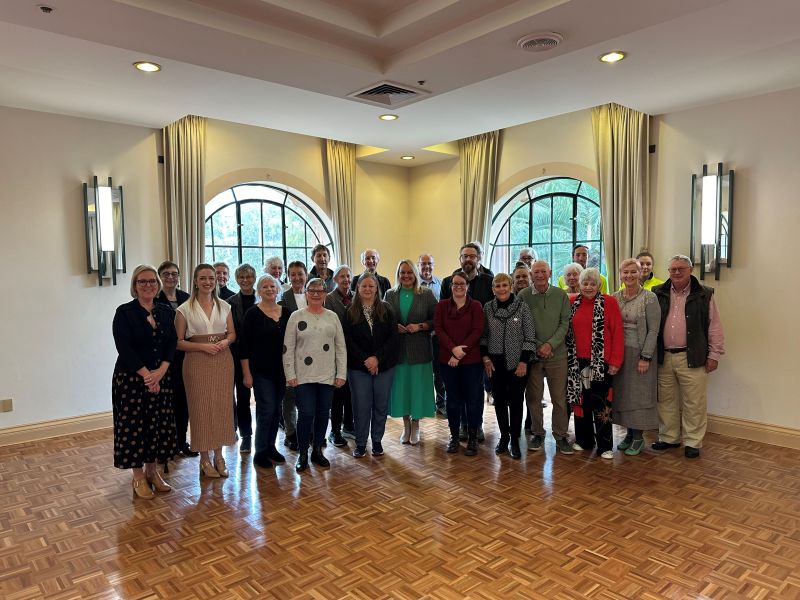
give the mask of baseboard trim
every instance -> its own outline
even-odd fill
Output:
[[[103,412],[0,429],[0,446],[5,446],[113,427],[112,411]],[[708,432],[788,448],[800,449],[800,429],[791,428],[731,417],[708,414]]]
[[[731,437],[794,449],[800,449],[800,430],[732,417],[708,414],[708,432]]]
[[[49,438],[91,431],[106,428],[113,426],[113,417],[111,411],[97,413],[22,425],[0,429],[0,447],[10,445],[36,441]]]

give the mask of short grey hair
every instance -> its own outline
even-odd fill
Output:
[[[368,248],[361,252],[360,257],[361,262],[363,263],[366,257],[366,253],[369,252],[374,252],[379,261],[380,261],[380,255],[378,250],[373,248]]]
[[[351,277],[353,272],[349,265],[343,264],[338,267],[334,272],[333,278],[336,279],[340,273],[344,270],[346,270],[350,271],[351,275]]]
[[[687,256],[680,254],[676,254],[670,258],[667,264],[668,265],[673,261],[681,261],[686,263],[688,267],[693,267],[692,259]]]
[[[255,278],[256,272],[253,266],[248,263],[244,263],[236,268],[234,275],[236,279],[241,275],[248,273],[252,274]]]
[[[601,284],[601,276],[600,272],[597,268],[593,267],[588,267],[581,272],[579,278],[579,284],[583,284],[587,279],[592,279],[599,287]]]
[[[580,274],[585,269],[580,263],[574,262],[566,264],[562,272],[563,275],[565,276],[568,271],[575,270]]]
[[[284,263],[281,257],[276,255],[268,258],[264,265],[265,272],[269,267],[275,265],[279,265],[284,270]]]

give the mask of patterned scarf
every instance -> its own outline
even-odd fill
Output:
[[[590,361],[591,381],[602,381],[605,377],[604,346],[604,297],[602,293],[598,293],[595,298],[593,308],[591,343],[591,357]],[[582,394],[581,370],[579,368],[573,329],[571,325],[566,338],[566,344],[568,355],[567,399],[573,406],[576,416],[583,416],[583,411],[581,406]],[[571,311],[572,318],[584,300],[583,296],[579,295],[572,304]]]

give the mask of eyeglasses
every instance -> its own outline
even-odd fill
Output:
[[[456,283],[454,281],[451,285],[451,287],[466,287],[467,285],[467,283]]]
[[[326,290],[321,290],[316,289],[312,290],[306,290],[306,292],[310,295],[321,295],[326,293]]]
[[[179,272],[163,272],[160,274],[162,278],[175,278],[179,277]]]
[[[462,259],[466,259],[477,260],[478,258],[477,254],[461,254],[460,257]]]
[[[688,267],[678,267],[676,268],[670,268],[669,267],[668,272],[672,274],[675,274],[683,272],[690,270],[690,268]]]
[[[138,285],[143,286],[156,286],[159,282],[155,279],[138,279],[134,282]]]

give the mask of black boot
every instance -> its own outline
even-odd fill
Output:
[[[304,471],[308,468],[308,457],[307,448],[300,451],[296,463],[295,468],[298,473]]]
[[[327,458],[323,454],[320,446],[314,446],[312,450],[311,457],[310,461],[318,466],[324,468],[330,467],[330,463]]]
[[[476,456],[478,448],[477,431],[476,429],[468,429],[468,437],[467,446],[464,454],[467,456]]]
[[[460,448],[459,437],[459,430],[457,429],[451,430],[450,437],[446,452],[449,453],[458,453]]]
[[[521,452],[519,442],[519,435],[511,437],[509,448],[509,455],[514,459],[521,459]]]
[[[297,436],[296,432],[290,435],[286,435],[284,441],[284,445],[289,446],[290,450],[297,451],[298,449],[298,443]]]
[[[495,453],[498,455],[505,453],[508,449],[509,440],[509,436],[506,434],[502,434],[495,448]]]

